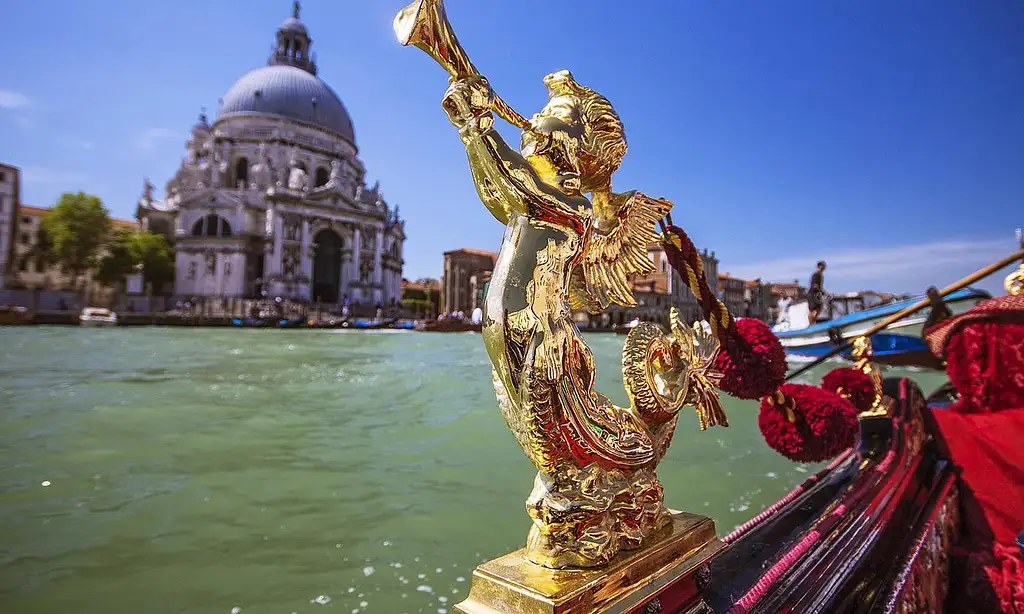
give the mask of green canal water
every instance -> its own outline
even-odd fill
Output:
[[[0,611],[6,614],[57,613],[267,613],[446,613],[466,595],[474,565],[522,546],[529,524],[523,505],[535,473],[508,433],[493,398],[487,359],[479,335],[388,332],[25,327],[0,329]],[[713,516],[722,535],[780,497],[817,467],[791,464],[764,446],[756,425],[756,403],[726,399],[732,427],[699,433],[694,414],[686,415],[660,471],[669,506]],[[622,337],[602,335],[589,338],[598,358],[600,387],[618,402],[625,403],[618,366]],[[927,390],[941,383],[938,375],[914,373]]]

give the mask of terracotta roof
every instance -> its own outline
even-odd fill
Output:
[[[135,220],[128,220],[117,218],[111,218],[111,223],[113,227],[122,228],[131,228],[133,229],[138,227],[138,222]]]
[[[444,255],[457,254],[464,254],[468,255],[489,257],[495,261],[498,255],[497,252],[473,248],[460,248],[458,249],[444,252]]]
[[[422,291],[426,292],[437,291],[441,290],[441,285],[439,281],[434,280],[426,284],[411,281],[404,279],[402,281],[402,288],[405,289]]]
[[[19,213],[27,214],[32,215],[37,215],[42,216],[49,208],[44,208],[27,205],[22,204],[19,208]]]
[[[746,283],[746,281],[732,276],[727,272],[723,273],[718,273],[718,280],[733,280],[741,282]]]
[[[19,207],[19,213],[28,215],[41,216],[51,209],[48,207],[38,207],[24,204]],[[111,223],[114,228],[137,228],[138,224],[137,220],[129,220],[117,218],[111,218]]]
[[[752,288],[761,285],[760,277],[756,279],[745,281],[746,286]]]

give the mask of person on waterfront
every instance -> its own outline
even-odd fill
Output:
[[[808,293],[809,325],[813,325],[818,321],[818,317],[824,303],[825,298],[825,294],[823,286],[823,275],[826,269],[826,261],[818,261],[816,270],[811,277]]]
[[[471,316],[471,320],[472,324],[477,325],[482,324],[483,315],[483,311],[480,307],[476,307],[473,311]]]
[[[789,296],[783,295],[779,300],[777,306],[778,308],[778,312],[776,324],[789,323],[789,313],[788,313],[792,300]]]

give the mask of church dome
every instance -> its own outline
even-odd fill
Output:
[[[353,123],[345,107],[335,92],[313,73],[296,66],[285,64],[274,64],[252,70],[239,79],[223,96],[217,119],[254,114],[269,114],[306,122],[326,128],[340,135],[354,145],[355,141]]]

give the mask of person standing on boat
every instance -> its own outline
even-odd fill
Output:
[[[825,294],[823,286],[823,275],[826,269],[826,261],[819,261],[817,264],[817,270],[812,274],[808,294],[809,325],[813,325],[817,322],[819,313],[822,309],[825,298]]]

